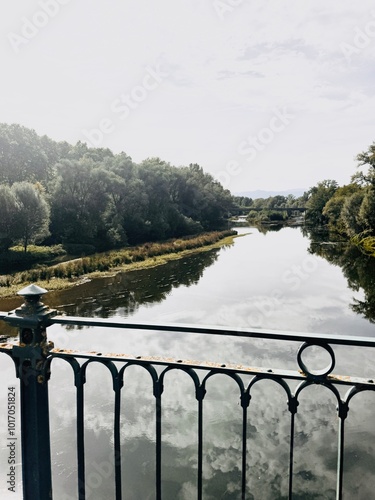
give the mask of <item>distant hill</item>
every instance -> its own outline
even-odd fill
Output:
[[[281,191],[270,191],[260,190],[241,192],[234,193],[235,196],[245,196],[254,199],[263,198],[267,198],[273,196],[279,195],[283,196],[287,196],[291,194],[296,197],[302,196],[307,189],[299,188],[287,190]]]

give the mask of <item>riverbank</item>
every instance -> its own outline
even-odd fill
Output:
[[[147,243],[134,247],[130,247],[76,259],[51,266],[39,266],[30,270],[7,275],[0,276],[0,297],[13,297],[21,287],[34,283],[49,290],[57,290],[66,289],[97,277],[112,275],[119,272],[148,268],[162,265],[172,260],[176,260],[191,254],[233,244],[233,239],[238,236],[237,231],[227,230],[201,234],[194,237],[178,239],[160,243]]]

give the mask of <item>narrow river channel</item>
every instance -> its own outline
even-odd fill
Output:
[[[158,267],[94,280],[66,291],[49,293],[44,300],[46,304],[70,315],[111,318],[130,318],[134,321],[213,325],[347,335],[373,336],[375,332],[372,296],[375,273],[375,266],[368,257],[363,264],[360,254],[346,251],[341,243],[308,238],[301,228],[284,228],[263,233],[254,227],[238,228],[240,236],[229,246],[195,255]],[[298,347],[295,343],[192,335],[187,337],[173,333],[113,331],[103,328],[83,328],[75,331],[55,325],[48,329],[48,336],[59,348],[200,360],[296,370],[296,354]],[[254,392],[249,412],[248,444],[248,499],[281,500],[287,498],[288,448],[289,416],[284,393],[265,380]],[[336,406],[331,394],[324,387],[314,386],[301,398],[301,409],[296,421],[294,499],[334,499],[336,481],[337,425]],[[241,462],[241,410],[236,383],[221,374],[209,383],[205,409],[203,491],[205,500],[240,500]],[[175,372],[166,380],[163,407],[163,500],[190,500],[196,498],[196,403],[192,386],[186,374]],[[154,500],[154,404],[150,379],[140,367],[131,367],[122,410],[123,468],[124,499],[131,500]],[[108,371],[98,365],[88,369],[86,389],[86,477],[96,478],[88,489],[87,499],[114,499],[113,477],[105,478],[112,451],[113,397]],[[63,361],[54,360],[50,387],[51,423],[54,471],[54,499],[65,500],[76,499],[74,385],[71,371]],[[345,498],[366,499],[375,498],[375,430],[373,424],[375,396],[358,396],[358,403],[347,418]],[[335,348],[337,356],[335,372],[344,375],[374,377],[374,355],[369,349]],[[14,308],[20,301],[8,299],[0,301],[0,310],[6,311]],[[318,353],[310,360],[318,365],[324,362]],[[9,378],[12,368],[8,360],[3,372]],[[5,455],[4,447],[1,451],[1,461]]]

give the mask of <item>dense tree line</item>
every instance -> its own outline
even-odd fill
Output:
[[[292,193],[286,196],[282,195],[277,195],[266,198],[258,198],[254,199],[244,196],[234,196],[234,200],[239,207],[243,208],[247,208],[255,210],[261,209],[266,211],[268,210],[288,208],[295,208],[304,207],[307,200],[306,193],[300,197],[295,197]]]
[[[234,200],[240,210],[248,210],[247,218],[249,222],[257,224],[265,224],[271,222],[284,222],[294,215],[293,209],[301,208],[306,206],[307,197],[307,193],[305,193],[300,197],[295,197],[294,195],[290,194],[286,196],[282,195],[277,195],[266,198],[258,198],[254,199],[244,196],[235,196]]]
[[[29,243],[42,242],[49,244],[89,244],[100,250],[149,241],[160,240],[219,229],[234,205],[230,192],[226,190],[197,164],[177,168],[158,158],[150,158],[137,165],[126,153],[115,154],[109,149],[91,148],[79,141],[74,147],[66,142],[56,142],[45,136],[40,137],[34,131],[18,125],[0,124],[0,203],[2,207],[2,216],[0,220],[0,251],[6,250],[16,243],[21,243],[26,250]]]
[[[239,209],[249,209],[249,219],[256,222],[284,220],[288,217],[287,213],[279,212],[284,208],[299,208],[306,207],[305,222],[314,227],[322,227],[339,234],[345,238],[350,239],[354,238],[356,242],[367,245],[370,253],[375,254],[375,141],[367,150],[357,155],[358,166],[361,169],[352,176],[350,184],[340,187],[335,180],[327,179],[312,187],[301,196],[297,198],[292,195],[284,196],[279,195],[267,198],[252,199],[247,197],[233,197]]]
[[[359,167],[364,168],[353,175],[350,184],[340,187],[335,180],[324,180],[309,190],[308,195],[306,219],[313,225],[325,225],[329,230],[334,231],[348,238],[352,238],[360,235],[371,239],[375,237],[375,143],[373,143],[366,152],[362,152],[357,157]]]

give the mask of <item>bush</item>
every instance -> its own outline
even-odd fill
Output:
[[[69,255],[76,256],[93,255],[96,251],[96,250],[95,246],[88,244],[64,244],[64,248],[65,250]]]
[[[82,258],[54,265],[49,267],[45,264],[36,266],[20,274],[2,278],[0,282],[0,287],[9,286],[10,282],[16,280],[17,283],[32,282],[54,278],[75,278],[91,272],[100,271],[107,271],[121,264],[128,264],[132,262],[140,262],[156,256],[188,249],[192,249],[212,244],[225,237],[237,234],[237,232],[232,230],[227,231],[207,233],[189,237],[184,237],[178,240],[172,240],[161,243],[148,243],[139,247],[129,248]],[[35,259],[35,255],[42,255],[46,255],[46,250],[39,249],[39,254],[36,250],[34,253],[15,252],[8,254],[14,257],[22,257],[24,262]],[[61,247],[56,247],[52,252],[52,246],[48,255],[64,252]],[[82,245],[74,245],[81,248],[82,250]]]
[[[7,251],[0,253],[0,272],[5,273],[10,273],[15,271],[19,271],[30,268],[34,265],[41,263],[44,265],[52,261],[60,256],[65,255],[65,251],[61,245],[56,245],[51,247],[30,245],[25,253],[23,247],[19,246],[13,247]]]
[[[284,213],[280,211],[273,211],[268,214],[269,221],[284,221],[285,217],[284,218]]]

